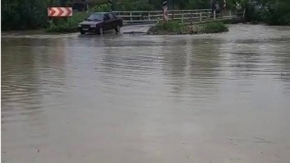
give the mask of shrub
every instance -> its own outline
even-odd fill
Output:
[[[153,5],[146,0],[122,0],[124,1],[117,2],[117,3],[116,7],[120,10],[128,11],[137,10],[147,11],[152,10],[154,9]],[[161,2],[160,3],[161,5]]]
[[[101,5],[97,5],[91,8],[90,11],[93,12],[109,12],[111,10],[111,6],[108,4],[103,4]]]
[[[166,23],[162,22],[159,23],[155,26],[149,29],[148,34],[185,34],[204,33],[215,33],[224,32],[228,31],[228,29],[225,25],[225,24],[219,21],[212,22],[196,25],[193,26],[181,24],[175,21],[170,21]]]
[[[156,26],[156,29],[159,30],[163,30],[171,32],[181,32],[182,30],[183,25],[178,22],[174,21],[168,21],[167,23],[163,22],[159,22]]]
[[[17,30],[34,29],[45,26],[47,21],[47,13],[46,6],[47,6],[45,1],[35,1],[37,0],[26,2],[21,2],[14,0],[2,0],[2,5],[1,7],[2,11],[1,16],[2,30]]]

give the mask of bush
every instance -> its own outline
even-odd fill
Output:
[[[214,21],[216,22],[211,22],[203,24],[200,25],[202,33],[213,33],[224,32],[228,31],[228,30],[227,26],[223,23],[219,21]]]
[[[174,21],[169,21],[166,23],[162,21],[163,22],[159,22],[156,26],[156,29],[159,30],[163,30],[171,32],[181,32],[182,30],[183,25],[178,22]]]
[[[201,24],[192,26],[191,25],[187,25],[181,24],[175,21],[170,21],[166,23],[162,22],[159,23],[155,26],[149,29],[148,34],[184,34],[211,33],[215,33],[224,32],[228,31],[228,28],[223,23],[218,21]]]
[[[103,4],[101,5],[97,5],[91,8],[90,11],[93,12],[107,12],[111,11],[111,6],[108,4]]]
[[[253,23],[264,22],[270,25],[290,25],[290,1],[284,0],[275,1],[273,0],[267,0],[269,1],[265,1],[265,3],[255,3],[250,1],[246,1],[244,5],[245,9],[246,7],[246,12],[245,16],[246,20]]]
[[[191,0],[187,2],[185,6],[185,9],[205,9],[210,7],[210,1],[195,0]]]
[[[2,0],[2,4],[1,9],[2,9],[1,18],[1,24],[3,30],[17,30],[34,29],[45,26],[47,22],[47,12],[46,8],[47,4],[45,1],[39,1],[35,0],[27,2],[20,2],[16,0]]]
[[[263,11],[263,19],[267,24],[272,25],[290,25],[290,2],[284,1],[278,1],[278,2],[274,4],[274,2],[270,3],[270,1],[266,6]]]
[[[147,2],[149,1],[147,0],[125,0],[118,2],[116,5],[117,10],[130,11],[137,10],[142,11],[146,11],[153,10],[154,8],[152,4]]]

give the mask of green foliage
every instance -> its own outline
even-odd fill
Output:
[[[185,9],[205,9],[210,8],[210,1],[198,0],[189,0],[186,4]]]
[[[163,22],[159,22],[156,26],[156,29],[159,30],[163,30],[171,32],[181,32],[182,30],[183,25],[178,22],[174,21],[169,21],[166,23],[162,21]]]
[[[116,5],[118,11],[119,10],[125,10],[130,11],[134,10],[145,11],[153,10],[154,8],[152,4],[153,3],[151,3],[147,0],[121,0],[119,1],[118,1]],[[160,7],[159,9],[161,9]]]
[[[212,22],[196,25],[193,27],[192,27],[189,25],[187,25],[181,24],[175,21],[168,21],[167,23],[161,22],[156,25],[149,30],[149,33],[158,34],[184,34],[203,33],[215,33],[224,32],[228,31],[228,30],[227,26],[223,23],[219,21]]]
[[[111,10],[111,6],[108,4],[100,4],[102,5],[97,5],[91,8],[90,11],[93,12],[109,12]]]
[[[228,30],[227,26],[223,23],[219,21],[214,21],[216,22],[211,22],[199,25],[201,26],[201,31],[204,33],[215,33],[224,32],[228,31]]]
[[[290,1],[283,0],[285,1],[276,1],[275,3],[273,2],[269,2],[265,5],[267,6],[262,12],[262,16],[264,21],[269,24],[272,25],[290,25]]]
[[[259,22],[264,22],[271,25],[290,25],[290,1],[288,0],[269,0],[259,1],[255,3],[249,0],[244,2],[244,6],[246,9],[246,14],[245,16],[246,20],[254,23]]]
[[[60,25],[56,25],[52,24],[49,28],[46,29],[47,32],[53,32],[62,33],[66,33],[77,32],[77,27],[70,25],[70,23],[64,23]]]
[[[47,16],[47,12],[46,8],[48,3],[50,3],[50,2],[43,0],[44,1],[38,0],[2,0],[2,4],[1,7],[2,11],[1,16],[2,29],[5,30],[18,30],[30,28],[31,29],[42,27],[46,25]]]

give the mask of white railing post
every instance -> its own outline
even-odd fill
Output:
[[[229,12],[229,18],[232,18],[232,14],[230,9]]]
[[[200,22],[202,22],[202,12],[199,13],[200,18]]]
[[[183,25],[184,21],[184,14],[182,13],[181,17],[182,15],[182,20],[181,21]]]
[[[216,20],[216,10],[214,10],[214,20]]]
[[[245,17],[245,8],[243,11],[243,20]]]
[[[150,10],[148,13],[148,20],[150,21],[151,20],[150,15]]]
[[[130,23],[132,23],[132,12],[130,12]]]

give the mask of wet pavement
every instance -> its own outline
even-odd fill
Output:
[[[175,36],[157,36],[131,35],[108,33],[102,36],[94,35],[81,36],[77,34],[51,35],[2,35],[2,116],[2,163],[81,163],[105,162],[112,163],[156,163],[196,162],[201,163],[289,163],[290,156],[290,27],[282,27],[255,25],[239,25],[230,25],[230,32],[218,34]]]

